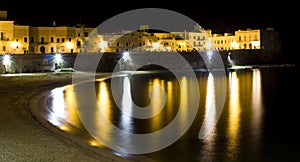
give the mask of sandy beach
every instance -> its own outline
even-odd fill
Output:
[[[29,104],[32,97],[44,91],[52,89],[56,87],[66,85],[72,83],[72,74],[68,73],[39,73],[31,75],[27,74],[9,75],[5,74],[0,76],[0,146],[0,161],[82,161],[102,161],[106,162],[119,161],[130,161],[105,151],[102,152],[98,150],[94,151],[83,146],[71,139],[66,138],[58,133],[56,133],[46,127],[34,118],[29,108]]]

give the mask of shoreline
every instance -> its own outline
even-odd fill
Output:
[[[56,88],[62,88],[70,84],[66,85],[58,86],[53,88],[49,90],[44,91],[32,97],[29,104],[29,108],[34,118],[45,127],[48,129],[70,141],[75,143],[86,149],[90,150],[102,156],[107,157],[112,157],[118,161],[122,161],[126,162],[133,161],[140,161],[147,162],[147,161],[151,162],[154,160],[152,160],[147,157],[140,155],[127,155],[115,152],[115,151],[105,147],[106,146],[98,146],[97,141],[87,132],[82,130],[78,130],[74,125],[73,127],[71,123],[65,123],[72,128],[72,133],[68,133],[68,132],[56,126],[51,123],[46,119],[45,118],[42,111],[46,111],[47,107],[48,107],[47,103],[49,95],[52,90]],[[93,144],[90,143],[93,142]]]
[[[128,161],[127,159],[108,153],[104,153],[83,147],[80,144],[50,130],[36,120],[31,111],[29,105],[33,97],[45,91],[58,87],[70,84],[71,82],[71,74],[39,73],[30,75],[22,74],[24,75],[3,76],[1,75],[0,80],[2,84],[0,86],[0,123],[1,121],[0,130],[0,161],[102,161],[106,162],[121,161]]]

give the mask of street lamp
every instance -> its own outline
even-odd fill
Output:
[[[57,52],[54,56],[54,60],[55,70],[61,68],[62,68],[64,62],[62,54],[58,53]]]
[[[5,54],[4,56],[3,54],[2,61],[3,66],[4,64],[5,69],[7,72],[11,70],[12,59],[10,54]]]

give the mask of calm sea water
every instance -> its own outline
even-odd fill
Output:
[[[50,107],[45,116],[52,124],[65,131],[80,137],[91,145],[98,147],[104,147],[103,143],[82,134],[87,131],[91,132],[92,136],[100,136],[108,142],[116,140],[111,128],[103,124],[99,111],[104,112],[104,116],[115,126],[120,129],[135,134],[147,134],[163,129],[171,123],[179,111],[179,105],[182,104],[183,114],[176,123],[178,132],[185,132],[176,142],[161,150],[144,154],[146,156],[157,161],[260,161],[300,161],[300,134],[298,130],[300,122],[299,109],[299,72],[297,67],[272,67],[267,68],[247,69],[226,72],[225,78],[218,78],[207,72],[197,72],[197,80],[200,96],[198,110],[191,126],[185,131],[186,124],[189,120],[190,115],[184,115],[191,105],[190,101],[192,97],[189,92],[195,90],[190,77],[183,77],[178,80],[170,73],[149,73],[117,78],[117,82],[122,85],[120,91],[121,97],[115,102],[112,94],[111,79],[95,81],[96,102],[97,108],[82,107],[90,104],[79,104],[78,93],[82,93],[83,89],[79,89],[72,85],[52,90],[49,100]],[[223,107],[220,116],[216,116],[217,111],[210,110],[212,114],[205,125],[213,128],[205,138],[199,138],[199,132],[209,109],[214,107],[215,101],[222,87],[218,87],[218,80],[225,81],[225,86]],[[130,101],[139,106],[143,107],[150,104],[149,108],[154,112],[160,113],[148,119],[140,119],[129,117],[127,113],[131,113],[133,105]],[[132,139],[128,139],[127,135],[119,134],[120,147],[130,149],[134,144]],[[157,141],[166,140],[157,136],[153,139],[153,146]],[[89,113],[89,119],[81,118],[83,113]],[[165,105],[161,111],[157,110],[160,105]],[[85,91],[86,97],[89,97],[89,91]],[[86,121],[91,127],[86,129]],[[158,86],[165,90],[154,89]],[[125,92],[132,94],[124,96]],[[88,112],[82,110],[89,109]]]

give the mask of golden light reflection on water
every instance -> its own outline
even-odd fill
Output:
[[[252,84],[252,107],[251,124],[253,137],[255,137],[257,142],[260,141],[259,139],[261,132],[261,121],[263,112],[262,108],[263,108],[261,88],[261,74],[259,69],[253,69]],[[256,145],[259,145],[259,143],[256,143]]]
[[[180,119],[178,125],[178,131],[183,131],[185,128],[185,123],[187,119],[186,118],[188,114],[187,113],[189,98],[190,97],[188,92],[189,88],[193,88],[191,87],[189,87],[188,81],[189,81],[186,76],[183,76],[180,80],[180,106],[182,109],[182,113],[180,115]]]
[[[96,124],[95,131],[95,136],[97,137],[101,136],[99,134],[107,141],[111,140],[110,138],[111,130],[108,129],[111,127],[107,127],[101,123],[105,123],[104,120],[110,120],[112,116],[111,103],[110,94],[108,90],[108,86],[106,82],[104,81],[100,81],[99,83],[99,87],[97,99],[97,108],[95,111],[93,118],[94,118]],[[91,144],[95,145],[99,145],[95,140],[91,139],[90,142]],[[99,113],[103,113],[103,115],[102,115]],[[101,117],[105,117],[106,118],[101,118]]]
[[[239,96],[239,82],[236,71],[229,73],[229,97],[229,108],[228,127],[228,135],[229,139],[228,144],[228,148],[230,156],[234,156],[237,155],[238,151],[239,141],[240,121],[240,116],[241,110]]]
[[[204,124],[208,124],[203,127],[205,128],[204,131],[211,131],[210,127],[211,128],[215,127],[214,126],[216,115],[215,117],[216,113],[215,97],[215,93],[214,80],[213,76],[210,72],[209,74],[207,84],[206,102],[205,107],[205,118],[209,119],[207,120],[209,121]]]
[[[161,104],[162,106],[162,99],[163,95],[159,89],[154,87],[161,87],[164,91],[165,89],[164,81],[157,78],[156,78],[148,85],[148,89],[151,90],[151,94],[150,99],[151,99],[152,107],[151,108],[153,112],[157,112],[158,109],[159,111]],[[161,123],[161,119],[162,115],[158,115],[151,119],[151,124],[152,130],[156,130],[161,127],[162,121]]]
[[[67,86],[58,88],[57,88],[51,91],[52,103],[50,111],[51,112],[48,117],[48,120],[54,125],[63,130],[67,132],[73,132],[77,131],[75,129],[71,129],[70,126],[71,126],[79,130],[83,128],[76,110],[76,101],[74,97],[74,87],[70,85]]]
[[[67,118],[65,109],[65,105],[64,92],[64,88],[57,88],[53,90],[52,89],[51,94],[52,100],[50,112],[47,118],[52,124],[59,127],[63,125],[63,123]]]
[[[168,120],[172,119],[172,116],[174,112],[174,109],[172,108],[174,103],[173,92],[173,83],[170,81],[168,81],[167,84],[167,116]]]
[[[204,134],[208,134],[209,135],[205,138],[204,139],[204,143],[201,157],[201,161],[212,161],[214,156],[213,154],[215,149],[215,142],[216,134],[214,128],[216,121],[216,112],[215,93],[215,89],[214,78],[212,74],[210,72],[207,79],[206,95],[205,106],[205,117],[207,120],[208,121],[203,123],[203,128]]]
[[[74,97],[74,87],[70,85],[69,86],[65,86],[65,90],[64,92],[65,98],[65,102],[67,118],[72,125],[80,129],[81,127],[82,129],[82,125],[80,121],[79,117],[77,113],[76,105],[76,101]]]
[[[133,82],[129,77],[121,77],[120,82],[124,86],[119,90],[123,92],[120,102],[122,107],[120,113],[115,106],[110,87],[110,82],[103,80],[97,82],[97,109],[93,110],[92,122],[96,123],[95,130],[95,135],[103,137],[106,141],[113,140],[111,128],[102,124],[105,119],[113,122],[124,130],[130,132],[139,128],[143,132],[158,130],[172,121],[177,112],[180,103],[183,109],[177,124],[179,131],[183,131],[188,115],[187,111],[190,105],[190,101],[192,96],[190,92],[194,90],[190,78],[186,77],[179,78],[179,80],[165,79],[160,78],[148,79],[143,86],[143,94],[151,94],[148,96],[138,96],[144,103],[148,103],[149,97],[152,104],[149,108],[155,112],[161,106],[164,95],[157,87],[165,90],[167,99],[166,105],[161,113],[148,120],[141,125],[137,124],[135,119],[126,114],[122,113],[122,109],[130,114],[133,110],[132,100],[132,93],[142,90],[136,89],[135,85],[142,82]],[[222,132],[223,128],[215,127],[211,133],[201,141],[201,150],[197,150],[203,161],[213,161],[216,153],[225,147],[225,155],[231,158],[240,154],[240,145],[243,145],[241,130],[245,125],[249,126],[251,137],[256,139],[245,139],[253,143],[247,145],[251,148],[258,148],[254,146],[260,145],[261,136],[263,105],[261,75],[261,71],[257,69],[253,69],[252,73],[242,73],[245,75],[238,75],[237,71],[229,72],[228,77],[229,84],[228,88],[229,92],[228,103],[228,113],[224,110],[224,115],[229,118],[223,118],[219,122],[228,124],[228,127],[224,127],[227,132]],[[49,121],[54,125],[67,132],[72,132],[73,127],[68,124],[84,129],[81,124],[76,109],[76,99],[74,99],[74,86],[66,86],[66,87],[54,89],[51,93],[52,100],[51,101],[52,106],[48,116]],[[200,77],[204,81],[198,83],[202,84],[207,78],[207,83],[204,87],[204,90],[206,86],[205,103],[204,115],[208,120],[203,125],[204,131],[212,131],[208,128],[214,127],[218,113],[216,100],[218,92],[218,78],[209,73],[208,77]],[[91,137],[87,142],[92,146],[105,146]],[[120,133],[120,139],[124,140],[124,145],[128,145],[132,144],[130,139]],[[218,138],[225,136],[228,141],[220,143]],[[159,138],[153,140],[153,144],[158,143],[157,141],[163,139]],[[106,119],[100,118],[99,113],[103,113]],[[246,120],[240,116],[250,118]],[[242,95],[246,94],[250,96]]]

